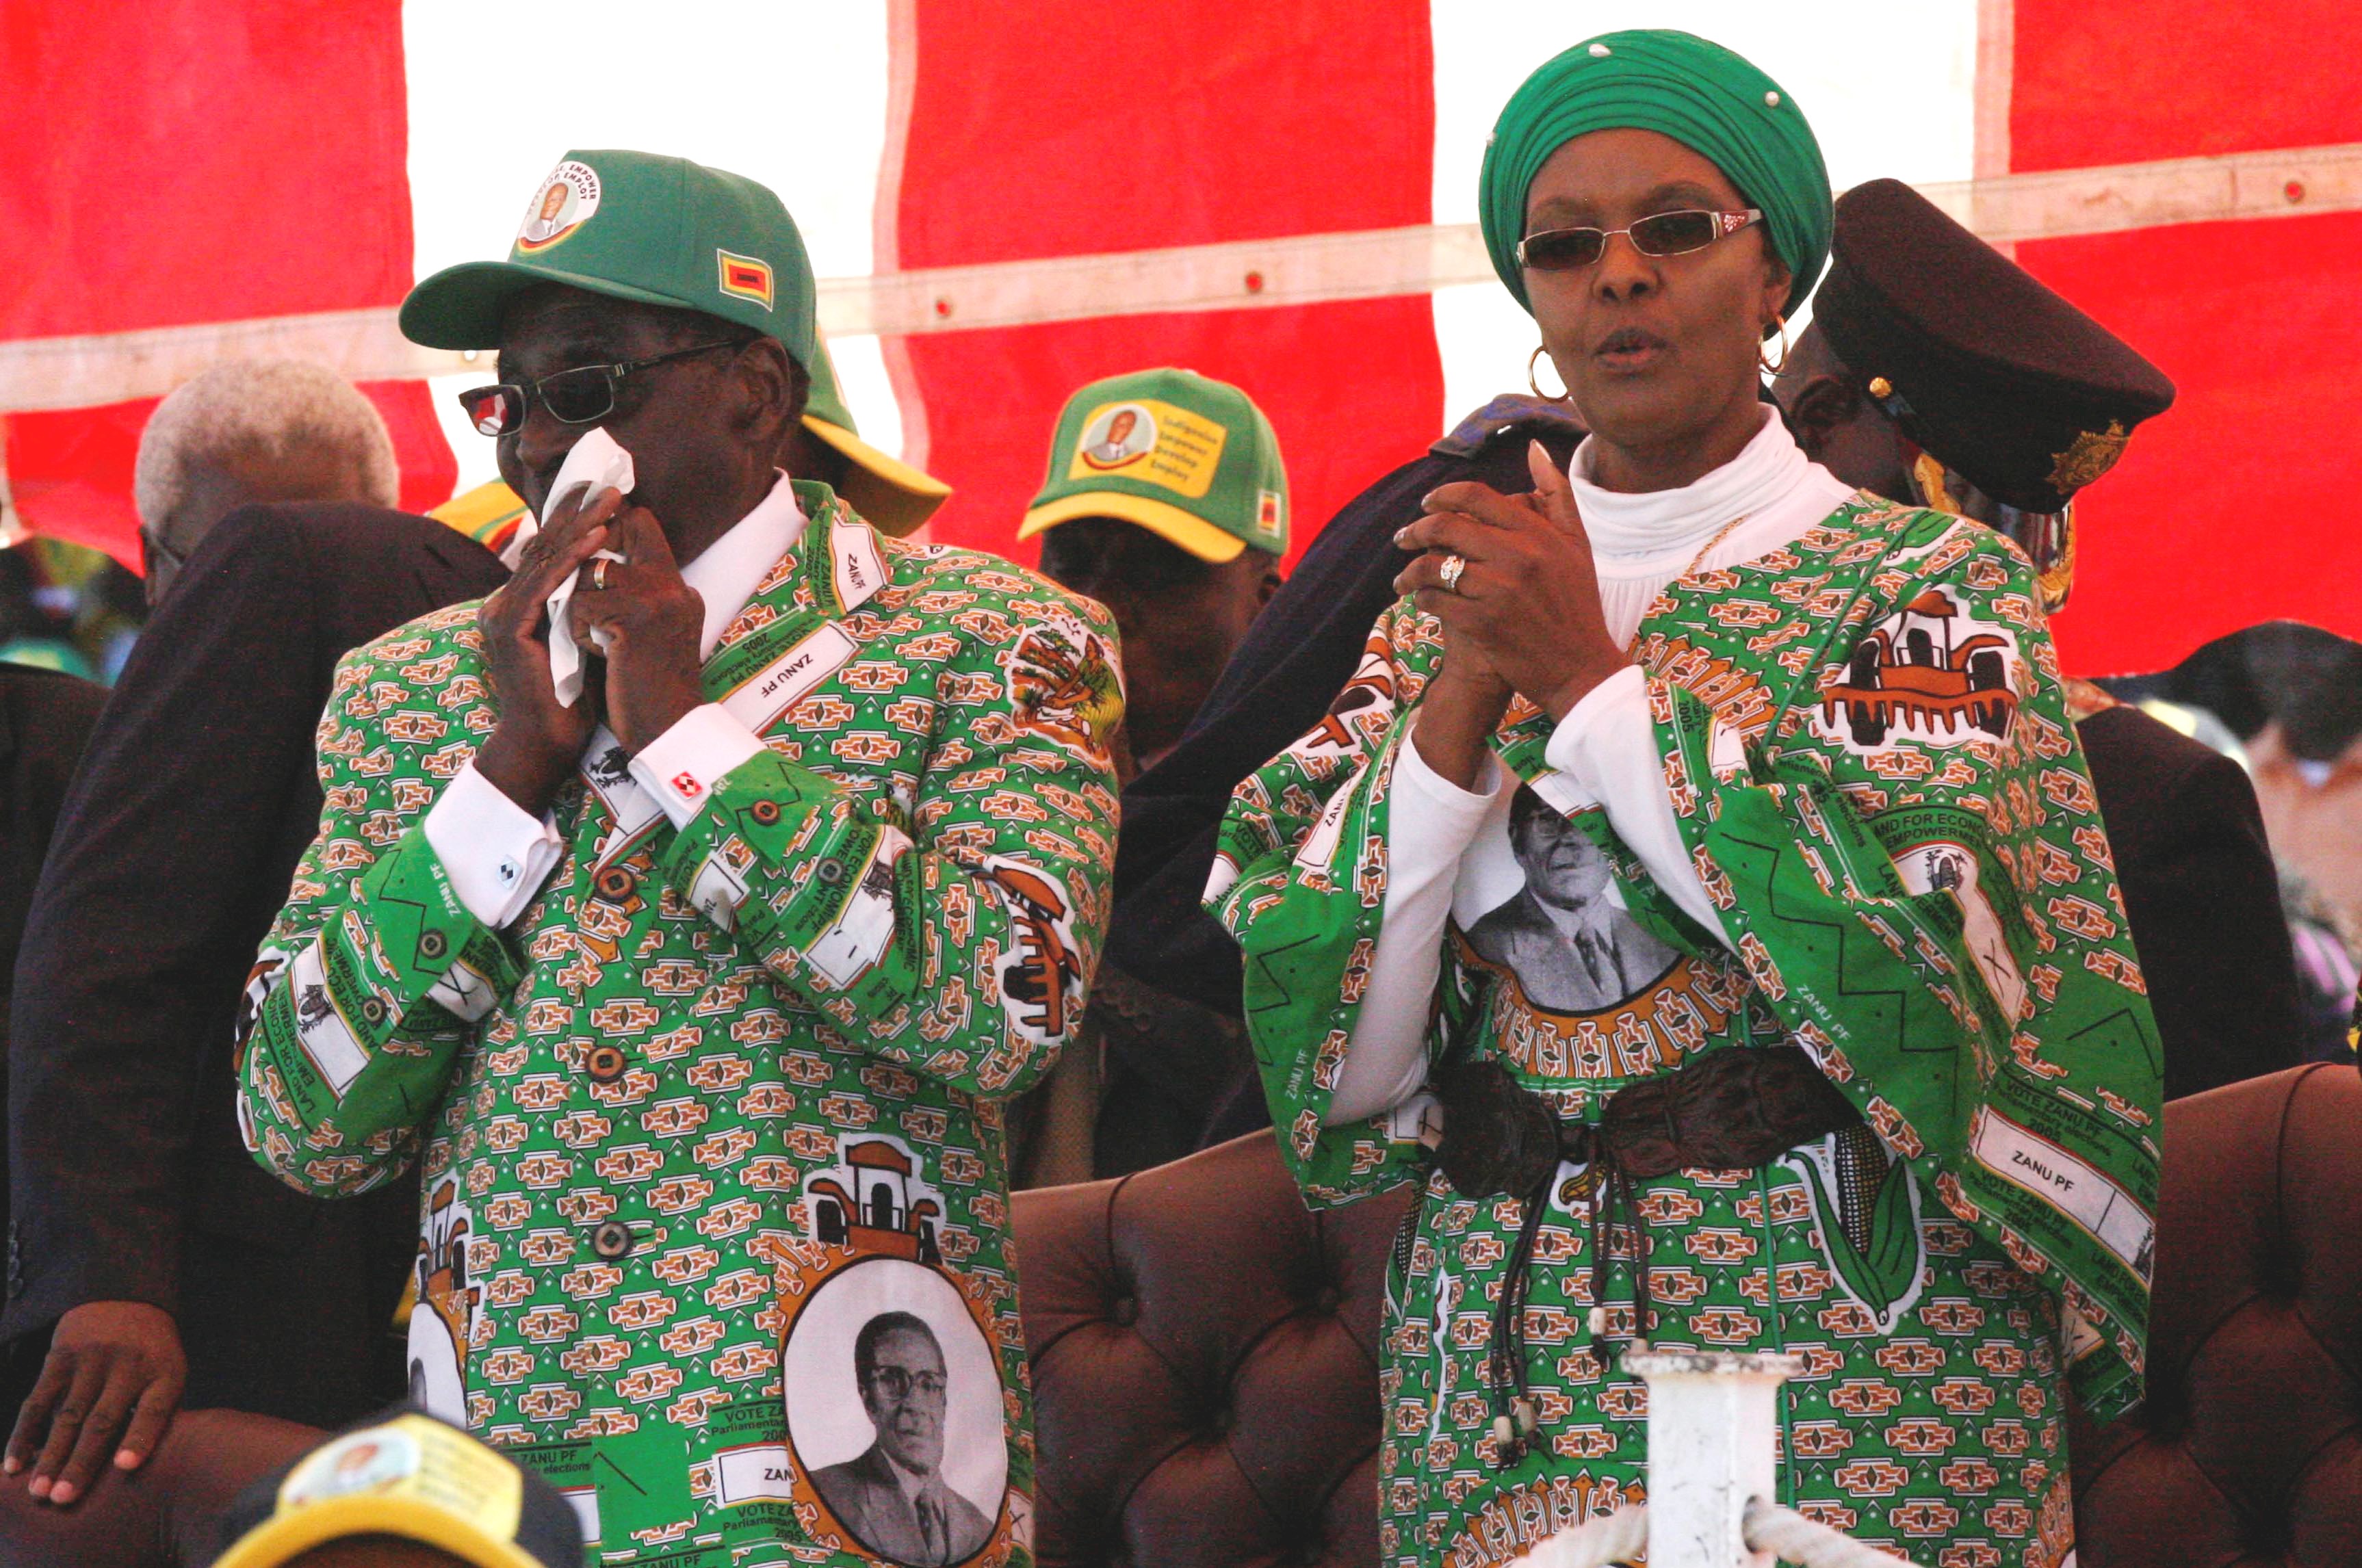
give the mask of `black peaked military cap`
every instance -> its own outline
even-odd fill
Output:
[[[2001,502],[2027,512],[2054,512],[2114,465],[2136,425],[2170,406],[2176,388],[2161,371],[2109,331],[1899,181],[1882,179],[1852,188],[1837,201],[1830,269],[1814,301],[1814,316],[1861,389],[1881,404],[1917,445]]]

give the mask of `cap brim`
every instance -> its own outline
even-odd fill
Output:
[[[903,536],[922,526],[952,493],[951,486],[865,442],[854,433],[830,422],[807,414],[802,423],[808,431],[844,458],[852,466],[839,492],[860,516],[890,536]]]
[[[1016,536],[1021,541],[1061,524],[1085,517],[1111,517],[1132,523],[1164,538],[1197,558],[1216,565],[1234,560],[1248,548],[1247,543],[1182,509],[1162,502],[1124,492],[1095,491],[1066,496],[1028,510]]]
[[[306,1505],[271,1517],[242,1537],[215,1562],[215,1568],[276,1568],[315,1547],[332,1540],[370,1534],[392,1535],[438,1548],[478,1568],[550,1568],[513,1541],[498,1540],[443,1510],[425,1505],[412,1496],[357,1493]]]
[[[684,309],[701,309],[697,304],[603,279],[538,265],[504,261],[480,261],[448,267],[414,286],[401,304],[397,322],[407,338],[427,348],[458,350],[499,348],[502,307],[515,295],[534,286],[556,283],[613,298]]]

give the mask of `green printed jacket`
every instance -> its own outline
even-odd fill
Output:
[[[1714,1049],[1797,1042],[1860,1110],[1869,1129],[1816,1141],[1757,1172],[1688,1171],[1639,1186],[1639,1233],[1614,1216],[1595,1260],[1584,1183],[1561,1186],[1537,1241],[1524,1331],[1541,1441],[1516,1461],[1488,1435],[1500,1402],[1487,1346],[1523,1205],[1451,1190],[1418,1139],[1418,1110],[1332,1128],[1325,1117],[1374,960],[1385,894],[1388,799],[1407,723],[1442,656],[1440,627],[1407,601],[1387,613],[1330,717],[1235,791],[1209,899],[1245,951],[1245,1014],[1283,1146],[1309,1202],[1339,1203],[1410,1181],[1427,1189],[1391,1280],[1383,1479],[1389,1562],[1506,1562],[1544,1534],[1639,1497],[1646,1483],[1642,1392],[1595,1349],[1585,1320],[1670,1348],[1787,1351],[1805,1363],[1784,1404],[1787,1500],[1837,1526],[1943,1563],[2056,1564],[2071,1547],[2059,1375],[2103,1418],[2139,1397],[2156,1196],[2161,1061],[2103,831],[2024,557],[1984,527],[1858,494],[1790,547],[1669,584],[1635,638],[1681,837],[1723,928],[1714,941],[1674,905],[1607,822],[1544,757],[1551,721],[1520,700],[1492,743],[1505,766],[1605,855],[1625,905],[1671,966],[1624,1000],[1591,1012],[1552,1011],[1453,928],[1428,1032],[1429,1057],[1491,1057],[1573,1121],[1593,1121],[1615,1089]],[[1654,1316],[1637,1324],[1632,1277],[1644,1241]]]
[[[421,618],[345,658],[318,734],[325,816],[249,984],[239,1110],[258,1160],[298,1189],[329,1198],[362,1191],[420,1160],[425,1209],[411,1335],[413,1392],[550,1476],[583,1513],[593,1562],[724,1565],[1031,1561],[1032,1419],[1011,1259],[1000,1103],[1042,1075],[1079,1016],[1107,912],[1118,806],[1107,744],[1121,711],[1113,629],[1104,611],[994,557],[880,537],[822,486],[796,484],[807,525],[728,628],[704,669],[707,692],[767,742],[719,780],[680,832],[633,780],[604,731],[553,810],[564,854],[519,920],[493,931],[461,904],[420,820],[497,721],[472,603]]]

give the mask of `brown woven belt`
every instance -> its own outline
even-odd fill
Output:
[[[1444,1121],[1436,1160],[1450,1184],[1463,1198],[1516,1196],[1523,1200],[1522,1222],[1493,1323],[1491,1366],[1498,1463],[1506,1467],[1523,1456],[1540,1424],[1526,1386],[1523,1320],[1534,1244],[1561,1162],[1582,1164],[1591,1215],[1589,1346],[1605,1369],[1606,1227],[1610,1203],[1619,1204],[1635,1238],[1635,1342],[1644,1342],[1650,1313],[1648,1234],[1632,1196],[1631,1184],[1685,1168],[1733,1170],[1760,1167],[1797,1145],[1860,1122],[1860,1114],[1800,1047],[1715,1050],[1672,1072],[1628,1084],[1607,1098],[1597,1125],[1562,1122],[1548,1099],[1518,1084],[1495,1061],[1481,1061],[1444,1069],[1436,1081]]]

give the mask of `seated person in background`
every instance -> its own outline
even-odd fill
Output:
[[[243,360],[216,365],[182,385],[160,403],[141,435],[133,479],[149,605],[160,603],[205,534],[228,513],[247,504],[285,501],[345,501],[391,508],[398,502],[399,472],[390,436],[374,405],[350,383],[323,367],[298,361]]]
[[[241,507],[191,544],[194,501],[171,507],[165,547],[150,533],[149,569],[180,570],[127,663],[60,815],[56,842],[26,923],[10,1054],[14,1185],[0,1407],[15,1423],[4,1467],[51,1503],[83,1496],[110,1460],[129,1469],[149,1454],[182,1397],[326,1427],[397,1397],[403,1385],[391,1320],[416,1242],[415,1184],[404,1182],[338,1209],[304,1202],[253,1166],[235,1130],[229,1047],[241,983],[322,812],[313,742],[337,659],[348,649],[430,609],[487,592],[506,576],[494,556],[439,524],[339,497],[364,473],[369,492],[392,498],[393,456],[373,408],[348,386],[307,366],[237,366],[203,375],[163,403],[142,447],[142,493],[210,498],[319,491],[311,502]],[[283,476],[267,470],[263,439],[214,444],[252,410],[217,401],[247,385],[284,431],[346,430],[354,445],[335,460],[307,447]]]
[[[2033,558],[2047,612],[2065,602],[2074,565],[2073,495],[2113,466],[2135,425],[2170,404],[2172,384],[2135,350],[1901,182],[1883,179],[1855,187],[1837,203],[1830,273],[1776,384],[1805,451],[1843,479],[1897,501],[1956,513],[2005,531]],[[2086,753],[2164,1054],[2165,1095],[2171,1099],[2296,1064],[2301,1029],[2291,944],[2255,790],[2236,763],[2086,681],[2068,681],[2069,707]]]
[[[1372,693],[1361,685],[1341,700],[1378,615],[1397,598],[1392,583],[1404,560],[1393,536],[1420,515],[1420,499],[1442,484],[1473,480],[1507,493],[1529,488],[1527,447],[1537,439],[1562,468],[1584,431],[1570,403],[1533,390],[1494,398],[1415,459],[1385,475],[1341,509],[1308,545],[1296,569],[1250,629],[1178,745],[1126,787],[1118,864],[1118,900],[1098,995],[1106,1001],[1133,993],[1187,1001],[1189,1011],[1142,1011],[1142,1031],[1109,1036],[1109,1075],[1155,1083],[1145,1118],[1120,1114],[1128,1098],[1111,1094],[1102,1112],[1098,1176],[1127,1174],[1268,1124],[1261,1083],[1238,1021],[1242,979],[1237,944],[1199,903],[1220,822],[1236,784],[1338,707],[1341,718]]]
[[[946,1466],[985,1480],[999,1553],[1017,1550],[1031,1511],[1031,1434],[999,1109],[1043,1071],[1079,1021],[1104,919],[1117,805],[1109,747],[1122,712],[1114,627],[1104,611],[997,557],[881,536],[825,487],[783,472],[806,401],[815,291],[801,237],[774,193],[737,175],[644,152],[572,151],[548,182],[597,192],[552,262],[527,247],[436,273],[406,298],[403,330],[427,346],[498,350],[499,383],[463,394],[510,484],[545,521],[499,592],[425,618],[347,656],[319,731],[327,807],[248,984],[239,1100],[254,1158],[302,1192],[350,1199],[418,1167],[426,1174],[410,1372],[427,1408],[482,1432],[524,1463],[590,1486],[602,1562],[658,1561],[690,1535],[717,1561],[781,1562],[796,1547],[816,1566],[866,1561],[797,1489],[859,1407],[847,1379],[812,1361],[830,1331],[802,1305],[907,1296],[974,1375],[954,1387]]]
[[[223,1518],[223,1551],[214,1568],[578,1568],[584,1561],[583,1495],[565,1491],[454,1427],[417,1411],[398,1408],[335,1436],[243,1492]]]
[[[1107,604],[1121,634],[1129,753],[1118,756],[1123,778],[1158,763],[1179,741],[1258,615],[1281,587],[1279,566],[1288,542],[1287,480],[1269,421],[1241,390],[1187,370],[1163,368],[1097,381],[1076,392],[1061,414],[1045,482],[1021,525],[1018,538],[1042,537],[1041,569],[1055,582]],[[1012,1165],[1019,1187],[1048,1185],[1144,1168],[1198,1148],[1212,1099],[1245,1049],[1231,1013],[1169,994],[1102,964],[1084,1035],[1044,1084],[1012,1110]]]

